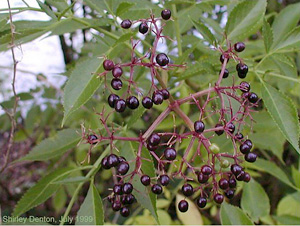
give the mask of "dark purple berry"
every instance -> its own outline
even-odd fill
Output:
[[[231,171],[236,177],[239,173],[240,175],[241,170],[242,172],[242,167],[240,165],[234,164],[232,165],[231,166]]]
[[[181,189],[183,194],[188,197],[192,195],[193,195],[194,191],[193,187],[191,187],[193,186],[189,184],[185,184],[181,187],[183,188]]]
[[[256,103],[258,100],[259,99],[256,93],[251,92],[248,97],[249,102],[254,103]]]
[[[114,201],[116,202],[112,203],[112,207],[113,211],[119,211],[121,208],[121,203],[118,201]]]
[[[251,150],[253,146],[253,145],[252,141],[249,139],[248,139],[244,141],[244,144],[247,144],[250,148]]]
[[[120,212],[121,216],[126,217],[128,217],[130,215],[130,211],[128,207],[125,206],[121,208]]]
[[[237,184],[236,185],[236,180],[234,178],[230,178],[232,179],[229,179],[229,187],[231,188],[235,188]]]
[[[117,157],[119,158],[119,163],[121,163],[126,162],[126,161],[125,157],[121,156]]]
[[[120,163],[117,167],[117,172],[122,175],[124,175],[128,172],[129,168],[129,164],[127,162],[124,162]]]
[[[220,188],[220,189],[225,190],[229,187],[229,183],[227,179],[223,178],[221,178],[218,183]]]
[[[114,65],[113,61],[107,59],[103,61],[103,67],[106,71],[110,71],[113,70],[114,66]]]
[[[113,77],[118,78],[122,76],[123,72],[123,71],[121,67],[114,67],[112,71],[112,73]]]
[[[119,161],[118,156],[117,156],[114,154],[110,154],[107,158],[108,163],[110,167],[116,167],[119,163]]]
[[[109,203],[111,203],[115,202],[115,196],[111,195],[109,197],[108,195],[108,199],[107,197]]]
[[[158,195],[162,193],[163,190],[161,185],[157,184],[154,184],[151,188],[151,189],[153,193]]]
[[[160,90],[163,96],[164,100],[165,100],[169,99],[170,95],[169,91],[167,89],[163,89],[161,90]]]
[[[110,94],[108,98],[108,103],[111,108],[114,108],[115,104],[115,103],[119,98],[119,96],[115,94]]]
[[[249,153],[251,149],[247,144],[244,143],[240,145],[240,149],[239,147],[241,153],[245,154]]]
[[[236,133],[235,135],[235,139],[238,140],[244,139],[242,138],[244,137],[242,133]]]
[[[149,28],[146,22],[142,22],[139,26],[139,32],[143,34],[147,33]]]
[[[245,48],[245,44],[242,42],[238,42],[234,44],[234,48],[236,52],[242,52]]]
[[[251,152],[247,154],[244,156],[244,157],[246,161],[252,163],[256,161],[257,155],[255,153]]]
[[[122,87],[122,81],[120,79],[116,78],[114,78],[113,80],[112,78],[111,84],[112,88],[116,90],[120,90]]]
[[[238,76],[241,78],[245,78],[248,72],[248,66],[246,64],[240,63],[236,65],[236,69],[238,73]]]
[[[251,179],[251,177],[249,173],[245,173],[245,175],[243,181],[248,183]]]
[[[207,199],[203,197],[199,197],[196,202],[199,208],[204,208],[205,207],[207,203]]]
[[[181,200],[178,204],[178,208],[180,212],[186,212],[188,210],[189,206],[188,202],[185,200]]]
[[[148,175],[144,175],[140,177],[142,178],[140,180],[143,185],[146,186],[150,185],[151,180],[149,176]]]
[[[122,189],[123,193],[125,194],[129,194],[133,191],[133,187],[131,183],[124,183]]]
[[[230,122],[230,123],[227,124],[227,126],[228,132],[233,133],[234,133],[235,129],[235,125],[234,124]]]
[[[125,200],[124,200],[126,204],[130,205],[134,203],[135,199],[134,195],[130,194],[126,195],[124,197]]]
[[[152,99],[148,97],[144,97],[142,100],[142,104],[144,108],[149,109],[151,109],[153,105],[153,103]]]
[[[130,109],[134,109],[138,108],[139,104],[139,100],[134,96],[129,96],[131,97],[128,97],[126,101],[127,105]]]
[[[161,16],[164,20],[169,20],[171,16],[171,11],[168,9],[164,9],[163,11],[162,9]]]
[[[108,162],[108,157],[104,157],[101,162],[101,166],[105,169],[110,169],[111,168]]]
[[[97,143],[97,139],[98,139],[96,135],[90,134],[92,135],[89,135],[87,139],[88,141],[88,143],[93,144],[93,145]]]
[[[205,165],[201,167],[201,170],[202,174],[206,175],[210,175],[212,172],[212,168],[210,167],[211,166]]]
[[[156,57],[156,62],[161,66],[165,66],[169,63],[169,59],[167,55],[164,53],[159,53]]]
[[[229,58],[227,57],[223,54],[220,56],[220,60],[222,64],[223,63],[225,59],[226,57],[227,59],[227,64],[229,62]]]
[[[218,193],[214,195],[214,200],[217,204],[221,204],[223,202],[224,198],[225,197],[221,194]]]
[[[171,179],[167,176],[169,175],[162,175],[159,177],[159,181],[162,186],[167,186],[169,184],[170,180]]]
[[[225,69],[224,71],[223,78],[227,78],[229,76],[229,72],[228,69]],[[221,72],[220,70],[219,75]]]
[[[176,151],[174,148],[166,148],[164,152],[164,155],[167,160],[172,161],[176,159],[177,152]]]
[[[197,177],[197,178],[200,184],[201,183],[202,184],[207,182],[209,178],[209,176],[207,175],[205,175],[201,173],[199,173]]]
[[[121,99],[117,99],[119,100],[116,100],[115,105],[114,107],[116,111],[122,113],[120,112],[124,112],[126,108],[126,104],[125,100]]]
[[[244,93],[243,92],[241,96],[243,99],[247,99],[250,94],[249,92],[245,92]]]
[[[115,186],[114,184],[113,191],[114,193],[118,195],[122,195],[123,194],[122,189],[122,185],[118,184],[116,184]]]
[[[155,146],[159,145],[159,144],[161,140],[160,136],[156,133],[153,133],[153,135],[152,133],[148,139],[148,144]]]
[[[129,29],[131,27],[132,23],[129,19],[126,19],[121,22],[121,27],[124,29]]]
[[[230,189],[226,191],[225,194],[225,195],[228,199],[232,199],[234,197],[235,191]]]
[[[204,131],[205,127],[205,125],[202,121],[198,120],[199,121],[195,121],[194,124],[194,129],[196,133],[202,133]]]
[[[148,150],[151,151],[155,151],[158,147],[159,146],[154,146],[148,143],[147,142],[147,146],[146,144]]]
[[[236,179],[239,181],[243,181],[245,176],[245,172],[243,171],[241,171],[237,176],[236,174]]]
[[[240,84],[240,90],[245,93],[250,91],[250,87],[251,88],[249,83],[244,81],[243,80]]]
[[[222,130],[215,131],[215,133],[219,136],[223,134],[224,132],[223,128]],[[223,127],[223,125],[221,124],[217,124],[216,123],[215,128],[219,127]]]
[[[162,93],[159,91],[155,91],[152,96],[152,100],[155,105],[158,105],[162,104],[164,99]]]

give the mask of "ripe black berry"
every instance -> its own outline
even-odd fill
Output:
[[[202,166],[201,170],[202,174],[206,175],[210,175],[212,172],[212,168],[210,166],[206,165]]]
[[[122,113],[120,112],[124,112],[126,108],[126,104],[125,100],[121,99],[119,99],[115,101],[115,105],[114,107],[116,111]]]
[[[148,144],[155,146],[157,146],[160,142],[161,138],[160,137],[157,133],[153,133],[153,135],[152,133],[148,139]]]
[[[224,198],[225,197],[221,194],[218,193],[214,195],[214,200],[217,204],[221,204],[223,202]]]
[[[115,104],[115,103],[119,98],[119,96],[115,94],[110,94],[108,98],[108,103],[111,108],[114,108]]]
[[[115,202],[115,196],[111,195],[109,196],[108,196],[107,200],[108,198],[108,202],[112,203]]]
[[[117,167],[117,172],[122,175],[124,175],[128,172],[129,168],[129,164],[127,162],[124,162],[120,163]]]
[[[203,197],[199,197],[196,202],[199,208],[204,208],[205,207],[207,203],[207,199]]]
[[[241,170],[242,172],[242,167],[240,165],[234,164],[232,165],[231,166],[231,171],[234,175],[238,176],[236,175],[240,174]]]
[[[224,130],[219,130],[214,132],[219,136],[223,134],[224,132]],[[223,125],[221,124],[217,124],[216,123],[215,128],[219,127],[223,127]]]
[[[243,143],[242,145],[241,143],[239,150],[240,148],[241,153],[245,154],[249,153],[251,149],[247,144]]]
[[[128,194],[129,194],[133,191],[133,187],[131,183],[124,183],[122,189],[123,193]]]
[[[121,67],[114,67],[112,71],[112,75],[116,78],[122,77],[121,76],[123,73],[123,71]]]
[[[113,211],[119,211],[121,208],[121,203],[118,201],[114,201],[116,202],[112,203],[112,207]]]
[[[167,186],[169,184],[170,180],[170,178],[166,175],[162,175],[159,177],[159,181],[162,186]]]
[[[171,16],[171,11],[168,9],[164,9],[163,11],[162,9],[161,16],[164,20],[169,20]]]
[[[146,145],[148,150],[151,151],[155,151],[158,147],[159,146],[154,146],[148,143],[147,145]]]
[[[227,126],[228,132],[233,133],[234,133],[235,129],[235,125],[232,123],[231,123],[227,124]]]
[[[144,97],[142,100],[142,104],[144,108],[148,109],[152,108],[153,104],[153,103],[152,99],[148,97]]]
[[[163,190],[161,185],[157,184],[154,184],[151,188],[151,189],[153,193],[158,195],[162,193]]]
[[[205,124],[201,121],[200,120],[195,122],[194,123],[194,129],[196,133],[202,133],[203,132],[205,128]]]
[[[247,139],[247,141],[246,139],[244,143],[248,145],[250,148],[250,150],[253,146],[253,144],[251,140]]]
[[[164,152],[164,155],[167,160],[172,161],[176,159],[177,153],[175,149],[173,148],[166,148]]]
[[[245,48],[245,44],[242,42],[238,42],[234,44],[234,47],[235,51],[240,52],[242,52]]]
[[[186,212],[188,210],[189,206],[188,202],[185,200],[181,200],[178,204],[178,208],[180,212]]]
[[[251,177],[249,173],[245,173],[244,180],[243,181],[248,183],[251,179]]]
[[[223,178],[221,178],[218,183],[220,188],[220,189],[225,190],[229,187],[229,183],[227,179]]]
[[[142,22],[139,26],[139,32],[143,34],[147,33],[149,28],[147,24],[148,23]]]
[[[250,91],[250,87],[251,88],[249,83],[244,81],[240,83],[240,90],[245,93]]]
[[[224,71],[223,78],[227,78],[229,76],[229,72],[228,69],[225,69]],[[221,72],[220,70],[219,75]]]
[[[169,59],[167,55],[164,53],[159,53],[156,57],[156,62],[161,66],[165,66],[169,63]]]
[[[128,207],[125,206],[121,208],[120,213],[123,217],[128,217],[130,215],[130,211]]]
[[[232,179],[229,179],[229,187],[231,188],[235,188],[237,184],[236,185],[236,180],[234,178],[230,178]]]
[[[232,199],[234,197],[235,191],[230,189],[226,191],[225,194],[225,195],[228,199]]]
[[[112,78],[111,84],[112,88],[116,90],[120,90],[122,87],[122,81],[120,79],[116,78],[114,78],[113,80]]]
[[[149,176],[147,175],[143,175],[140,180],[143,185],[146,186],[150,185],[151,180]]]
[[[246,64],[240,63],[236,65],[236,69],[238,73],[238,76],[241,78],[245,78],[248,72],[248,66]]]
[[[238,140],[244,139],[242,138],[244,137],[242,133],[236,133],[235,135],[235,139]]]
[[[135,199],[134,195],[130,194],[126,194],[128,195],[125,195],[125,203],[129,205],[130,205],[134,203]]]
[[[126,101],[127,105],[130,109],[134,109],[138,108],[139,104],[139,100],[134,96],[129,96],[131,97],[128,97]]]
[[[126,162],[126,161],[125,157],[121,156],[119,156],[118,159],[119,159],[119,163]]]
[[[252,163],[256,161],[257,155],[255,153],[251,152],[247,154],[244,156],[244,157],[246,161]]]
[[[161,90],[160,90],[163,96],[164,100],[165,100],[169,99],[170,95],[169,91],[167,89],[163,89]]]
[[[161,92],[157,90],[157,91],[154,92],[152,96],[152,100],[154,104],[158,105],[162,104],[164,99],[162,94]]]
[[[118,184],[116,184],[115,186],[114,184],[113,191],[114,193],[118,195],[122,195],[123,194],[122,189],[122,185]]]
[[[101,166],[105,169],[110,169],[111,168],[108,162],[108,157],[104,157],[101,162]]]
[[[220,60],[222,64],[223,63],[226,57],[228,59],[227,62],[229,62],[229,58],[227,57],[223,54],[220,56]]]
[[[257,102],[259,98],[258,98],[257,94],[252,92],[252,93],[249,94],[248,98],[249,102],[254,103],[256,103]]]
[[[88,141],[88,143],[92,144],[96,144],[97,143],[97,139],[98,139],[96,135],[90,134],[92,135],[89,135],[87,139]]]
[[[197,178],[200,184],[201,183],[202,184],[207,182],[209,178],[209,176],[207,175],[205,175],[201,173],[199,173],[197,177]]]
[[[103,61],[103,68],[107,71],[113,70],[114,66],[114,65],[113,61],[107,59]]]
[[[107,158],[108,164],[110,167],[114,167],[118,165],[119,163],[119,161],[118,156],[117,156],[114,154],[110,154]]]
[[[131,27],[132,23],[129,19],[126,19],[121,22],[121,27],[124,29],[129,29]]]
[[[241,171],[237,176],[236,174],[236,179],[239,181],[243,181],[245,176],[245,172],[243,171]]]
[[[194,191],[193,187],[191,187],[193,186],[189,184],[185,184],[181,187],[183,188],[181,189],[183,194],[188,197],[192,195],[193,195]]]

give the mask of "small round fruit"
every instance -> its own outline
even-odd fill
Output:
[[[113,211],[119,211],[121,208],[121,203],[118,201],[114,201],[116,202],[112,203],[112,207]]]
[[[111,168],[108,162],[108,157],[104,157],[101,162],[101,166],[105,169],[110,169]]]
[[[225,190],[229,187],[229,183],[227,179],[223,178],[221,178],[218,183],[220,188],[220,189]]]
[[[251,152],[247,154],[244,156],[244,157],[246,161],[252,163],[256,161],[257,155],[255,153]]]
[[[164,152],[164,155],[167,160],[172,161],[176,159],[177,153],[175,149],[173,148],[166,148]]]
[[[202,174],[206,175],[210,175],[212,172],[212,167],[207,165],[205,165],[201,167],[201,170]]]
[[[237,175],[241,173],[242,169],[242,167],[240,165],[234,164],[232,165],[231,166],[231,171],[234,175],[238,176]]]
[[[240,145],[240,149],[239,147],[241,153],[245,154],[249,153],[251,149],[247,144],[244,143]]]
[[[125,206],[121,208],[120,212],[121,216],[126,217],[128,217],[130,215],[130,211],[128,207]]]
[[[126,101],[127,105],[130,109],[134,109],[138,108],[139,104],[139,100],[134,96],[129,96],[131,97],[128,97]]]
[[[248,97],[249,102],[254,103],[256,103],[258,100],[259,99],[256,93],[251,92]]]
[[[236,174],[236,179],[239,181],[243,181],[245,176],[245,172],[243,171],[241,171],[237,176]]]
[[[164,99],[162,93],[159,91],[155,91],[152,96],[152,100],[155,105],[158,105],[162,104]]]
[[[116,90],[120,90],[122,88],[122,84],[123,85],[121,80],[117,78],[113,78],[115,79],[112,79],[111,84],[112,88]]]
[[[110,71],[114,69],[114,65],[113,61],[107,59],[103,61],[103,67],[106,71]]]
[[[168,63],[169,65],[169,60],[168,56],[164,53],[159,53],[156,57],[156,61],[161,67],[162,65],[162,67],[167,65]]]
[[[134,203],[135,199],[134,195],[130,194],[127,194],[125,197],[126,202],[125,200],[126,204],[130,205]]]
[[[153,103],[152,99],[148,97],[144,97],[142,100],[142,104],[144,108],[149,109],[151,109],[153,105]]]
[[[252,149],[253,145],[252,141],[249,139],[245,140],[244,143],[248,145],[250,148],[251,149]]]
[[[240,63],[236,65],[236,69],[238,73],[238,76],[241,78],[245,78],[248,72],[248,66],[246,64]]]
[[[158,195],[162,193],[163,190],[161,185],[157,184],[154,184],[151,188],[151,190],[153,193]]]
[[[160,90],[163,96],[164,101],[165,100],[169,99],[170,95],[169,91],[167,89],[163,89],[161,90]]]
[[[107,197],[109,203],[111,203],[115,202],[115,196],[111,195]]]
[[[125,157],[121,156],[119,156],[118,159],[119,159],[119,163],[126,162],[126,161]]]
[[[164,20],[169,20],[171,16],[171,11],[168,9],[164,9],[163,11],[162,9],[161,16]]]
[[[114,184],[113,191],[114,193],[118,195],[122,195],[123,194],[122,189],[122,185],[120,184],[116,184],[115,186]]]
[[[213,143],[209,146],[209,150],[213,153],[216,154],[220,152],[220,149],[218,145],[214,143]]]
[[[245,175],[243,181],[247,183],[251,180],[251,178],[250,174],[245,172]]]
[[[146,146],[149,151],[155,151],[158,147],[159,146],[154,146],[148,143],[147,144]]]
[[[161,141],[161,137],[156,133],[153,133],[153,135],[152,133],[148,139],[148,144],[155,146],[159,145],[160,141]]]
[[[203,132],[205,128],[205,123],[204,125],[203,121],[197,120],[199,121],[195,121],[194,124],[194,129],[196,133],[202,133]]]
[[[92,134],[90,135],[89,135],[87,139],[88,141],[88,143],[93,144],[93,145],[97,143],[97,139],[98,139],[96,135]]]
[[[242,52],[245,48],[245,44],[242,42],[238,42],[234,44],[234,48],[236,52]]]
[[[228,199],[232,199],[234,197],[235,191],[230,189],[228,190],[224,193],[225,195]]]
[[[143,185],[146,186],[150,185],[151,180],[149,176],[148,175],[144,175],[142,176],[141,176],[140,180]]]
[[[129,29],[131,27],[132,23],[129,19],[126,19],[121,22],[121,27],[124,29]]]
[[[234,133],[235,129],[235,125],[234,124],[230,122],[230,123],[227,124],[228,133],[229,131],[232,135]]]
[[[187,197],[191,196],[192,194],[193,196],[194,190],[193,188],[192,185],[188,184],[185,184],[181,187],[183,188],[181,189],[183,194]]]
[[[111,108],[114,108],[115,104],[115,103],[119,98],[119,96],[115,94],[110,94],[108,98],[108,103]]]
[[[227,78],[229,76],[229,72],[228,69],[225,69],[224,71],[223,78]],[[221,72],[220,70],[219,75]]]
[[[178,204],[178,208],[180,212],[186,212],[188,210],[189,206],[188,202],[185,200],[181,200]]]
[[[223,134],[224,133],[224,129],[220,130],[215,131],[215,133],[219,136]],[[220,127],[224,128],[223,127],[223,125],[221,124],[217,124],[216,123],[215,128]]]
[[[124,175],[128,172],[129,168],[129,164],[127,162],[124,162],[120,163],[117,167],[117,172],[122,175]]]
[[[221,162],[221,167],[224,168],[228,168],[230,164],[230,163],[227,159],[223,159]]]
[[[142,22],[139,26],[139,32],[143,34],[146,34],[147,33],[149,28],[146,22]]]
[[[235,135],[235,139],[238,140],[242,140],[244,136],[243,135],[242,133],[236,133]]]
[[[207,175],[202,174],[204,173],[199,173],[197,176],[197,180],[198,178],[199,183],[203,184],[207,182],[209,178],[209,176]]]
[[[225,59],[226,57],[227,59],[227,64],[229,62],[229,58],[227,57],[223,54],[220,56],[220,62],[223,63]]]
[[[119,163],[118,155],[117,157],[115,154],[111,154],[107,157],[108,165],[111,167],[116,167]]]
[[[125,194],[129,194],[133,191],[133,187],[131,183],[124,183],[122,189],[123,193]]]
[[[250,91],[251,87],[249,83],[244,81],[243,80],[240,84],[240,90],[245,93]]]
[[[217,204],[221,204],[223,202],[224,198],[225,197],[221,194],[218,193],[214,195],[214,200]]]
[[[119,100],[116,100],[115,105],[114,107],[116,111],[120,113],[125,111],[126,108],[126,104],[125,100],[121,99],[117,99]]]
[[[237,184],[235,179],[234,178],[230,178],[232,179],[229,179],[229,187],[231,188],[235,188]]]
[[[122,76],[123,72],[123,71],[121,67],[114,67],[112,71],[112,73],[113,77],[118,78]]]
[[[159,181],[162,186],[167,186],[169,184],[170,180],[169,176],[167,175],[162,175],[159,177]]]
[[[204,208],[205,207],[207,203],[207,199],[203,197],[199,197],[196,202],[199,208]]]

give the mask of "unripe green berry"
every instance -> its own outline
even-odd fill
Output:
[[[209,146],[209,150],[213,153],[216,154],[220,152],[220,149],[218,145],[214,143],[213,143]]]
[[[221,167],[224,168],[228,168],[230,166],[230,162],[229,161],[225,159],[226,160],[222,160],[221,163]]]

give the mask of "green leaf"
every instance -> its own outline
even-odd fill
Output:
[[[14,210],[13,215],[14,216],[19,216],[24,213],[36,206],[44,202],[49,198],[59,189],[61,185],[53,184],[51,183],[59,179],[62,179],[67,177],[71,171],[71,169],[69,168],[63,168],[65,169],[60,169],[56,170],[39,180],[37,184],[36,184],[28,190],[17,204]]]
[[[299,125],[298,116],[296,108],[291,100],[286,96],[276,89],[270,85],[262,81],[262,97],[266,106],[268,111],[282,133],[300,155],[300,151],[298,143],[300,130]]]
[[[225,29],[228,39],[232,41],[238,41],[236,40],[242,41],[243,39],[256,32],[259,27],[261,26],[265,12],[267,3],[266,0],[252,0],[250,1],[243,1],[237,4],[230,14],[228,18],[227,23]]]
[[[89,178],[81,176],[77,176],[79,177],[74,177],[68,178],[61,180],[59,180],[52,183],[54,184],[67,184],[78,183],[85,182],[91,179],[89,179]]]
[[[212,45],[216,45],[216,40],[214,36],[211,32],[202,22],[198,21],[196,21],[190,18],[191,19],[193,24],[199,33],[203,36],[206,41],[207,41]]]
[[[278,216],[285,215],[289,215],[297,217],[299,217],[300,199],[300,192],[296,192],[294,193],[286,196],[279,201],[277,208],[277,214]]]
[[[273,41],[273,33],[272,28],[271,28],[269,23],[264,19],[263,21],[262,34],[264,41],[264,42],[266,53],[268,53],[272,45]]]
[[[277,45],[285,38],[286,34],[287,34],[293,30],[298,23],[298,22],[300,18],[300,12],[299,14],[300,8],[300,3],[296,3],[298,4],[292,4],[284,8],[276,17],[272,25],[272,27],[274,34],[274,38],[273,47]]]
[[[285,215],[281,215],[283,216],[273,216],[273,218],[281,224],[284,225],[300,225],[300,218],[295,216]]]
[[[244,211],[248,214],[253,221],[257,222],[261,216],[262,217],[267,216],[270,212],[270,201],[268,196],[264,190],[262,186],[253,179],[250,182],[245,184],[243,188],[243,190],[241,202],[241,206]]]
[[[118,7],[116,11],[116,15],[119,16],[120,16],[124,13],[128,11],[129,9],[135,5],[135,3],[125,2],[121,2]]]
[[[278,50],[282,50],[286,49],[295,48],[299,49],[300,39],[300,27],[298,26],[284,37],[278,45],[274,46],[274,50],[275,48],[278,52]]]
[[[60,131],[54,136],[46,139],[36,146],[25,156],[17,161],[17,162],[26,160],[37,161],[48,161],[48,160],[62,155],[69,150],[77,145],[81,138],[81,136],[77,133],[75,129],[65,129]]]
[[[294,182],[296,186],[300,189],[300,173],[293,165],[292,168],[292,177]]]
[[[97,72],[102,65],[102,61],[96,58],[92,58],[77,64],[68,81],[65,87],[64,92],[64,116],[62,124],[64,124],[67,119],[71,114],[71,113],[75,111],[80,107],[87,102],[94,93],[101,85],[102,79],[97,78]]]
[[[57,20],[57,18],[54,12],[45,4],[39,0],[37,0],[38,3],[40,7],[46,14],[52,18],[52,19]]]
[[[67,200],[67,196],[66,192],[63,187],[60,187],[58,191],[56,193],[52,199],[52,205],[54,208],[56,213],[58,213],[63,209],[66,204]]]
[[[253,225],[253,224],[246,214],[239,208],[229,204],[227,202],[223,202],[222,206],[221,204],[220,215],[222,225]]]
[[[92,182],[84,201],[80,207],[79,212],[78,210],[76,221],[76,225],[103,225],[104,223],[104,218],[103,207],[100,195],[95,186]]]

